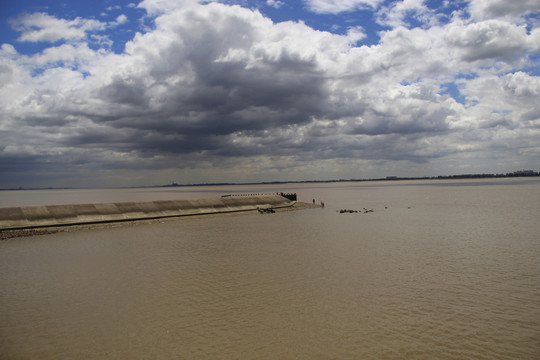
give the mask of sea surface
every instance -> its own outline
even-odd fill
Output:
[[[202,198],[238,193],[298,192],[300,202],[325,201],[325,208],[262,214],[255,213],[185,218],[178,220],[88,229],[0,241],[0,359],[457,359],[540,359],[540,179],[536,178],[505,179],[399,181],[87,190],[0,191],[0,206]],[[354,213],[339,213],[340,209],[358,210]]]

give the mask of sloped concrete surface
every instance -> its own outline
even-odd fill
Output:
[[[14,207],[8,207],[0,208],[0,230],[20,229],[87,224],[137,220],[196,215],[235,212],[255,210],[259,208],[279,208],[293,206],[295,202],[278,195],[264,195],[262,196],[243,196],[212,199],[156,201],[146,202],[130,202],[108,203],[61,205]]]

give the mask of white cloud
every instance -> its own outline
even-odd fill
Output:
[[[267,0],[266,3],[269,6],[273,7],[277,9],[284,5],[284,3],[283,1],[275,0]]]
[[[437,22],[437,17],[434,12],[429,9],[424,3],[424,0],[402,0],[404,1],[395,2],[381,8],[377,13],[377,21],[381,24],[392,27],[407,26],[411,17],[414,21],[419,22],[424,25],[435,25]]]
[[[536,28],[531,31],[530,35],[527,40],[528,42],[528,47],[529,51],[534,52],[532,53],[540,51],[540,28]]]
[[[45,13],[34,13],[24,15],[17,19],[11,22],[12,27],[21,34],[18,41],[39,42],[55,42],[61,40],[67,40],[71,41],[84,39],[88,32],[104,30],[106,25],[100,21],[88,19],[76,18],[72,20],[58,19]]]
[[[128,20],[127,16],[125,14],[121,14],[115,19],[116,20],[109,25],[116,26],[121,25],[126,23]]]
[[[136,7],[146,10],[149,15],[153,16],[166,13],[171,11],[175,9],[184,8],[196,5],[202,0],[142,0]]]
[[[331,13],[335,14],[343,12],[351,11],[364,8],[373,9],[377,8],[379,4],[381,4],[383,0],[304,0],[304,2],[309,9],[314,12],[319,13]]]
[[[354,45],[357,42],[361,40],[366,38],[366,35],[363,28],[359,26],[355,27],[353,27],[349,28],[347,32],[347,36],[349,39],[350,43]]]
[[[462,91],[465,95],[478,102],[478,105],[470,110],[476,113],[476,117],[479,119],[482,126],[494,126],[499,125],[512,126],[516,127],[520,124],[525,127],[536,127],[540,126],[540,105],[537,100],[540,96],[540,77],[532,76],[522,72],[517,72],[499,76],[492,74],[486,74],[475,79],[462,81]]]
[[[517,56],[521,56],[523,51],[527,46],[527,32],[525,27],[516,25],[500,20],[489,20],[470,24],[465,24],[461,22],[455,22],[449,25],[445,34],[446,41],[457,50],[462,58],[466,61],[473,61],[486,59],[501,58],[509,61]]]

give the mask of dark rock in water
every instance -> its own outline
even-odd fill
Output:
[[[338,211],[340,214],[347,213],[362,213],[361,209],[360,211],[356,210],[346,209],[342,209]],[[374,210],[373,209],[369,209],[363,208],[364,211],[363,212],[366,213],[374,212]]]
[[[275,213],[275,210],[271,208],[257,208],[258,212],[262,214],[267,213]]]
[[[342,209],[338,212],[341,213],[358,213],[358,211],[356,210],[346,209]]]

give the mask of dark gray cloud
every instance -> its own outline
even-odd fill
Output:
[[[481,19],[488,18],[492,18],[514,16],[540,11],[540,4],[535,0],[508,1],[502,0],[472,0],[471,2],[470,11],[474,16]]]

